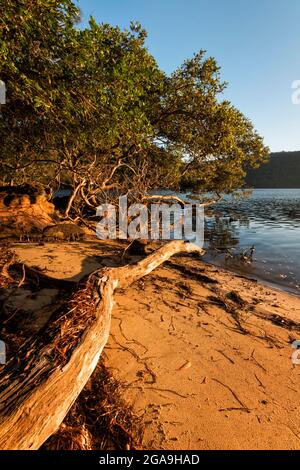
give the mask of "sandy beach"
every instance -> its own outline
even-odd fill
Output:
[[[139,464],[196,464],[216,454],[205,450],[300,450],[300,160],[299,137],[300,76],[294,51],[299,39],[300,1],[265,0],[248,3],[236,0],[207,2],[203,0],[127,1],[62,0],[0,1],[0,448],[6,461],[10,451],[28,451],[25,456],[41,467],[52,458],[73,466],[89,463],[135,468]]]
[[[300,299],[296,297],[202,262],[200,258],[180,255],[174,257],[147,276],[126,289],[117,291],[113,311],[110,337],[103,354],[106,367],[122,385],[122,396],[142,419],[144,426],[144,435],[139,447],[147,449],[300,449],[299,421],[300,417],[299,381],[300,366],[292,363],[292,343],[300,337]],[[78,281],[86,274],[102,266],[116,266],[137,261],[140,257],[124,255],[124,246],[114,242],[106,243],[90,239],[85,242],[46,244],[31,243],[15,244],[13,250],[21,261],[31,267],[39,267],[47,276]],[[31,329],[38,329],[50,316],[49,303],[53,302],[57,293],[50,289],[42,289],[33,301],[29,292],[23,291],[15,302],[25,304],[32,313]]]

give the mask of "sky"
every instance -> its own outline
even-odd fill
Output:
[[[293,103],[292,96],[294,92],[291,85],[298,79],[300,89],[300,0],[77,0],[82,13],[82,24],[87,25],[90,14],[100,23],[105,22],[125,28],[129,28],[130,20],[139,21],[148,32],[147,47],[163,70],[169,74],[200,49],[205,49],[208,56],[215,57],[221,69],[221,79],[229,83],[223,98],[228,99],[249,118],[272,151],[300,150],[300,98],[298,104]]]

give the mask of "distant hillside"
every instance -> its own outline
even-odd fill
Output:
[[[252,170],[254,169],[249,170],[246,180],[246,184],[248,187],[261,188],[300,188],[300,151],[293,152],[285,152],[271,153],[269,162],[258,169]]]

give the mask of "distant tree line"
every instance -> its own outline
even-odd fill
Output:
[[[296,151],[294,152],[283,152],[271,153],[269,161],[257,169],[249,169],[246,178],[246,185],[255,188],[300,188],[300,151]]]
[[[76,211],[84,205],[92,208],[118,192],[139,197],[154,189],[167,188],[175,190],[183,186],[192,186],[196,191],[231,192],[243,186],[247,168],[258,166],[268,158],[268,150],[248,119],[228,101],[221,99],[226,85],[220,80],[220,70],[214,58],[210,57],[202,50],[186,61],[170,75],[163,72],[145,46],[146,32],[139,24],[133,23],[125,30],[106,24],[98,24],[91,16],[88,27],[79,29],[80,12],[71,0],[7,0],[0,3],[0,79],[5,82],[7,89],[7,103],[1,106],[0,129],[0,179],[2,184],[17,184],[36,181],[55,190],[67,184],[72,188],[71,208]]]

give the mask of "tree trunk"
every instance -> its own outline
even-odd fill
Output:
[[[181,241],[171,241],[137,264],[116,268],[106,268],[98,270],[90,275],[69,298],[63,306],[58,307],[44,328],[20,348],[18,356],[10,360],[0,373],[0,449],[14,449],[18,450],[37,449],[56,431],[91,375],[108,338],[109,334],[114,289],[126,287],[136,280],[146,275],[177,252],[197,252],[203,255],[203,250],[195,245]]]
[[[75,200],[80,189],[85,185],[85,181],[79,183],[74,189],[72,194],[69,200],[65,211],[64,216],[66,219],[69,215],[69,213]]]

